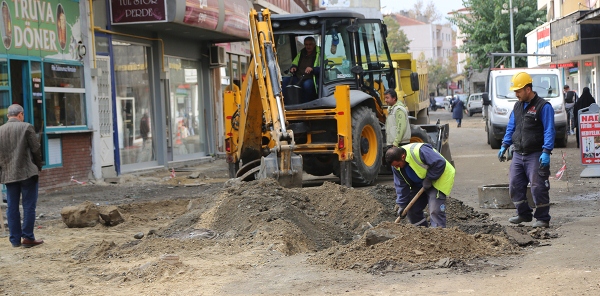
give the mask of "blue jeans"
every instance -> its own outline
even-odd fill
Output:
[[[573,107],[566,109],[567,117],[567,127],[569,128],[569,132],[571,132],[574,130],[575,126],[575,121],[574,116]]]
[[[550,205],[549,191],[550,185],[548,180],[550,173],[549,167],[540,168],[540,164],[539,159],[542,152],[535,152],[527,155],[522,155],[518,153],[514,153],[510,166],[509,175],[510,184],[509,185],[509,195],[517,210],[517,215],[525,217],[532,217],[542,221],[550,221],[551,217],[549,213]],[[532,216],[533,209],[528,204],[526,195],[528,183],[531,183],[531,192],[536,208]]]
[[[7,191],[7,218],[9,230],[9,240],[14,245],[21,245],[21,238],[25,238],[31,240],[35,240],[34,233],[33,234],[34,229],[36,210],[36,206],[38,198],[38,177],[37,175],[24,180],[5,184]],[[23,220],[23,224],[21,224],[19,205],[22,194]]]

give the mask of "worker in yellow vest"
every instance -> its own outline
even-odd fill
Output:
[[[450,195],[454,183],[455,171],[454,167],[437,151],[430,144],[418,143],[412,143],[397,147],[393,147],[387,150],[385,157],[387,163],[391,164],[394,177],[394,183],[396,191],[396,201],[399,215],[422,187],[424,190],[422,196],[417,199],[406,215],[410,223],[417,226],[429,226],[423,212],[426,206],[429,205],[430,222],[432,227],[446,227],[446,197]]]

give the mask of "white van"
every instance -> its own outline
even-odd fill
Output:
[[[487,111],[486,129],[488,142],[493,149],[499,149],[501,145],[511,113],[515,104],[518,100],[515,95],[514,91],[510,91],[510,83],[513,75],[519,72],[527,72],[532,78],[533,91],[537,92],[538,96],[542,97],[553,105],[555,116],[555,128],[556,132],[555,147],[566,147],[568,138],[567,119],[562,88],[563,83],[558,69],[492,69],[489,74],[489,78],[487,86],[488,92],[483,95],[484,100],[483,104],[488,106]]]
[[[483,112],[482,103],[482,93],[474,93],[469,96],[469,97],[466,104],[466,108],[469,116],[472,116],[477,113],[481,113]]]

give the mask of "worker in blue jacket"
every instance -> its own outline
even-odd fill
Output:
[[[532,89],[532,77],[525,72],[519,72],[512,77],[510,90],[514,92],[519,101],[515,103],[498,156],[500,161],[504,161],[504,155],[509,147],[513,144],[514,152],[509,172],[509,193],[517,211],[517,216],[511,217],[508,222],[515,224],[532,221],[533,216],[536,220],[532,227],[549,227],[549,222],[551,218],[549,214],[550,201],[549,194],[550,156],[554,146],[555,139],[554,110],[551,104],[539,96]],[[529,206],[526,196],[528,183],[531,183],[531,193],[536,207],[535,211]]]
[[[446,198],[450,193],[454,183],[455,169],[448,161],[429,144],[419,143],[412,143],[398,147],[392,146],[386,153],[386,162],[391,164],[394,177],[394,183],[396,191],[396,202],[399,216],[422,187],[424,192],[407,212],[408,221],[412,224],[418,226],[429,226],[422,210],[429,204],[430,221],[432,227],[446,227]]]

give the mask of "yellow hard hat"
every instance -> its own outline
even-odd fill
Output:
[[[512,76],[511,82],[510,91],[515,91],[523,88],[528,84],[532,84],[532,79],[530,75],[525,72],[519,72]]]

